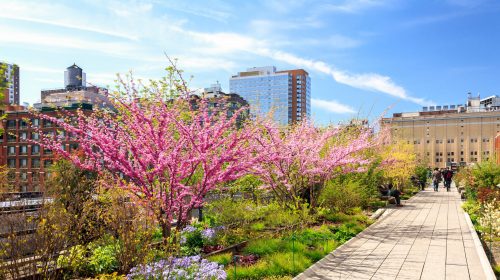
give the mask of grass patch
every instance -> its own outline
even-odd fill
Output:
[[[207,258],[209,260],[225,266],[229,265],[232,261],[232,254],[230,251],[229,253],[225,253],[214,255],[211,256]]]
[[[242,251],[246,254],[253,254],[261,256],[273,253],[273,252],[280,251],[280,248],[284,247],[283,246],[283,241],[280,239],[257,239],[259,240],[255,240],[248,243]]]

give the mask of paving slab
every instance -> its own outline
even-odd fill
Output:
[[[434,280],[477,279],[491,279],[491,274],[484,262],[484,253],[477,241],[477,236],[469,224],[468,217],[462,210],[460,196],[456,188],[452,185],[452,190],[448,193],[444,188],[440,187],[438,192],[434,192],[432,188],[422,191],[409,200],[404,202],[404,207],[388,209],[373,225],[295,278],[295,279],[428,279]]]

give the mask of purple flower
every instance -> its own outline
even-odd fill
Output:
[[[184,233],[190,233],[196,231],[196,228],[192,226],[188,225],[190,226],[186,226],[182,231],[181,234]]]
[[[214,239],[216,235],[216,231],[214,229],[210,228],[206,229],[204,229],[201,233],[203,238],[207,239],[208,240],[212,240]]]
[[[127,277],[128,280],[137,279],[190,279],[213,280],[222,280],[227,278],[224,267],[214,262],[211,262],[196,255],[195,256],[176,258],[170,258],[167,260],[161,260],[151,264],[139,266],[131,269]]]

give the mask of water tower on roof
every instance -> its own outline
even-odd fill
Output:
[[[65,72],[65,86],[66,90],[77,90],[86,87],[86,75],[81,68],[74,63],[73,65],[69,66]]]

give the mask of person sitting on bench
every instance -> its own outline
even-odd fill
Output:
[[[397,208],[398,207],[402,207],[403,205],[401,204],[400,195],[402,195],[402,193],[398,190],[393,188],[393,184],[391,183],[389,183],[387,187],[383,186],[382,185],[379,189],[381,194],[385,196],[391,196],[395,198]]]

